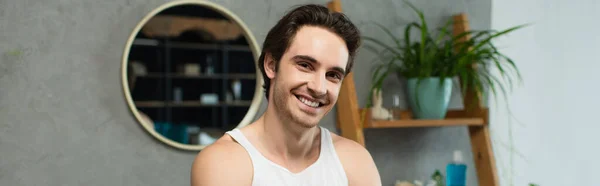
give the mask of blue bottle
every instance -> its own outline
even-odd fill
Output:
[[[446,186],[466,186],[466,168],[467,168],[463,160],[462,152],[458,150],[454,150],[454,155],[453,162],[449,163],[446,168]]]

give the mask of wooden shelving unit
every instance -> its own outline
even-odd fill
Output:
[[[445,119],[439,120],[424,120],[412,119],[410,111],[394,111],[394,113],[406,119],[394,120],[371,120],[368,109],[363,119],[361,116],[363,109],[359,108],[357,100],[356,89],[354,83],[353,74],[349,73],[345,78],[340,91],[337,104],[337,125],[340,130],[343,137],[353,140],[364,146],[365,144],[363,129],[368,128],[374,128],[384,130],[388,128],[417,127],[437,127],[460,126],[468,127],[472,150],[477,173],[479,186],[499,186],[494,157],[492,150],[488,125],[488,110],[481,107],[480,100],[471,98],[478,97],[474,92],[467,92],[464,98],[465,110],[450,110]],[[465,14],[458,14],[454,16],[453,34],[458,35],[469,30],[469,23]],[[340,0],[332,0],[327,5],[331,11],[342,12],[341,4]]]

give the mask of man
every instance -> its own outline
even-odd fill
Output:
[[[355,142],[336,135],[317,125],[319,121],[332,109],[337,101],[343,79],[351,70],[356,51],[360,44],[360,32],[343,14],[330,12],[327,8],[317,5],[306,5],[295,8],[283,17],[269,32],[265,40],[259,62],[259,68],[263,74],[265,92],[268,102],[266,112],[253,123],[243,128],[230,131],[217,141],[200,152],[192,165],[191,182],[193,186],[314,186],[380,186],[381,182],[376,166],[371,156],[365,148]]]

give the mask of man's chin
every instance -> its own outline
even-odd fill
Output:
[[[302,128],[306,128],[308,129],[313,128],[317,126],[318,126],[318,122],[316,123],[312,123],[300,122],[302,123],[298,123]]]
[[[296,128],[296,130],[303,131],[307,131],[312,129],[316,127],[318,125],[310,125],[302,123],[296,123],[295,125],[297,126],[293,128]]]
[[[296,122],[294,122],[303,128],[313,128],[317,126],[318,125],[321,118],[314,116],[310,116],[310,118],[306,117],[308,116],[305,116],[301,117],[296,117]]]

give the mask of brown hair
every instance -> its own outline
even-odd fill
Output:
[[[263,76],[265,94],[268,101],[270,85],[270,80],[267,75],[264,68],[265,55],[270,55],[275,61],[275,69],[277,72],[281,58],[291,44],[296,33],[302,26],[315,26],[325,28],[341,37],[345,41],[349,54],[349,60],[345,69],[346,75],[351,71],[353,65],[356,52],[361,43],[359,30],[349,19],[345,14],[336,12],[331,12],[325,7],[321,5],[309,4],[296,7],[290,11],[278,21],[276,25],[269,31],[263,44],[262,52],[259,58],[258,64]]]

